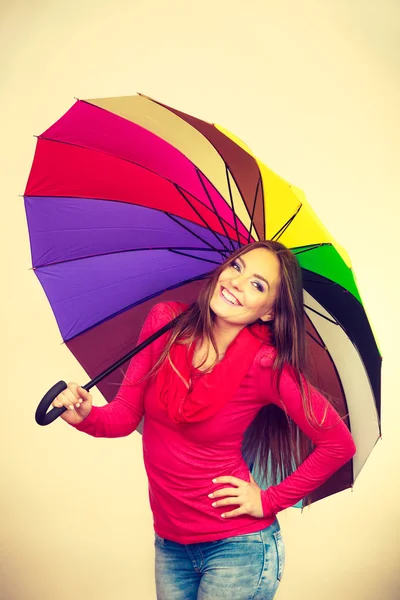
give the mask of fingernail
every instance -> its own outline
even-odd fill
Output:
[[[207,496],[211,498],[215,495],[212,493],[211,493]]]
[[[216,477],[215,479],[212,480],[213,483],[216,483],[217,481]]]
[[[215,507],[217,503],[215,501],[214,503],[213,501],[212,506]]]
[[[224,518],[225,516],[225,514],[221,514],[221,517]]]
[[[71,406],[70,404],[69,409],[73,410],[74,408],[72,404]]]

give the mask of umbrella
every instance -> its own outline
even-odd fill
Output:
[[[112,363],[122,364],[137,339],[146,314],[155,303],[172,299],[192,303],[206,277],[237,247],[262,239],[279,240],[293,251],[302,267],[308,343],[315,383],[336,400],[358,447],[354,457],[310,496],[313,501],[352,486],[380,435],[380,389],[381,355],[359,293],[349,257],[320,222],[300,189],[284,180],[256,158],[243,142],[226,130],[141,95],[128,97],[80,100],[39,137],[24,196],[34,270],[49,301],[65,344],[90,376],[106,371],[85,387],[97,385],[107,401],[111,401],[123,376]]]

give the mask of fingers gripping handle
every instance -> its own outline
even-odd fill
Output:
[[[51,411],[47,412],[55,398],[68,387],[65,381],[59,381],[46,393],[40,402],[36,410],[35,417],[36,423],[42,426],[50,424],[64,412],[68,408],[64,407],[53,407]],[[81,387],[86,390],[90,389],[90,384]]]
[[[36,410],[35,419],[38,424],[43,426],[51,423],[63,413],[66,409],[66,407],[56,408],[55,406],[51,411],[47,412],[53,401],[63,390],[67,389],[67,384],[63,381],[59,381],[46,393],[40,402]]]

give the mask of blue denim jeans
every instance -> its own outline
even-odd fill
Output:
[[[157,600],[272,600],[282,578],[285,561],[285,547],[277,518],[270,526],[258,532],[231,537],[216,541],[184,545],[162,538],[155,534],[155,569]]]

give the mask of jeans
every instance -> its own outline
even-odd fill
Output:
[[[155,534],[155,569],[157,600],[272,600],[282,578],[285,561],[285,547],[277,518],[270,526],[258,532],[226,538],[221,540],[184,545],[162,538]]]

